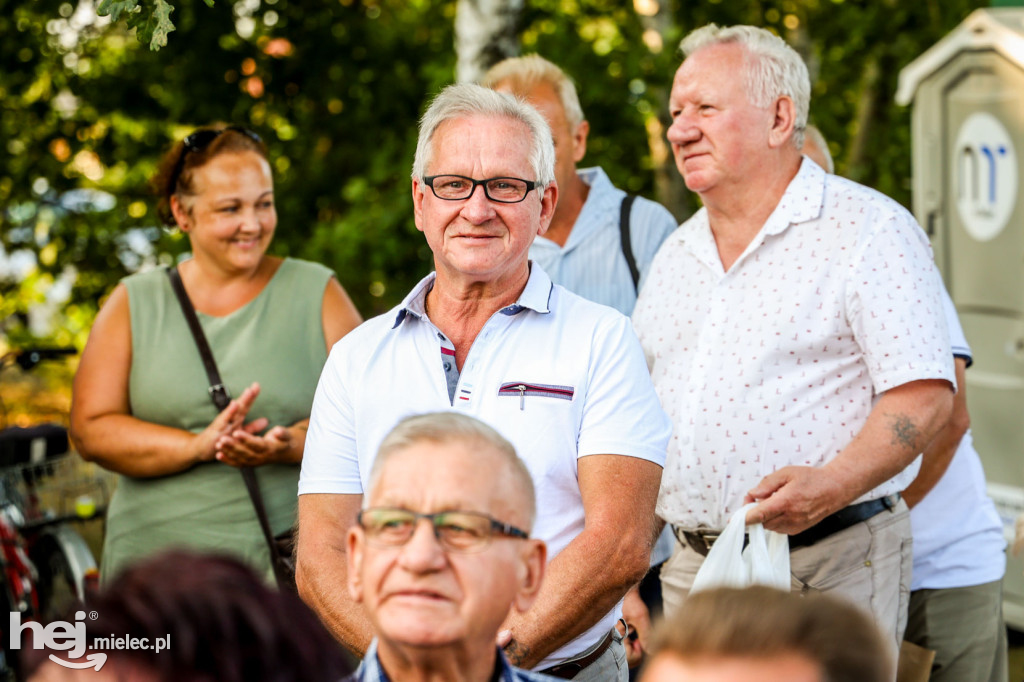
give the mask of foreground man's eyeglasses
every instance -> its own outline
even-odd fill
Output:
[[[458,175],[437,175],[423,177],[424,183],[429,186],[437,198],[450,201],[463,200],[470,198],[478,185],[483,186],[486,197],[493,201],[501,203],[518,203],[524,200],[529,192],[537,187],[537,183],[519,178],[505,177],[497,177],[480,180]]]
[[[394,547],[404,545],[412,536],[420,519],[426,519],[432,524],[435,536],[445,550],[466,553],[480,551],[487,547],[495,534],[513,538],[528,539],[528,533],[511,525],[500,522],[485,514],[475,512],[451,511],[423,514],[400,508],[378,508],[362,509],[357,516],[357,521],[364,531],[368,543],[378,546]]]

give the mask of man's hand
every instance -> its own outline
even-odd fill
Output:
[[[796,534],[814,525],[827,516],[843,507],[841,486],[831,475],[828,469],[802,466],[789,466],[780,469],[767,476],[745,496],[744,503],[760,502],[747,513],[746,524],[762,523],[766,529],[787,534]]]
[[[662,468],[655,463],[633,457],[614,455],[589,455],[578,459],[579,484],[586,516],[585,529],[549,563],[539,598],[526,613],[510,613],[502,628],[511,632],[511,644],[505,648],[510,660],[522,660],[522,667],[529,668],[538,664],[548,655],[599,621],[610,611],[629,589],[642,578],[649,565],[655,515],[654,511]]]
[[[647,650],[651,624],[649,610],[640,595],[638,587],[634,587],[625,595],[622,608],[622,620],[626,623],[627,629],[623,642],[626,650],[627,662],[630,668],[640,665]]]
[[[945,380],[918,380],[892,388],[880,396],[859,433],[836,457],[822,467],[788,466],[771,473],[746,494],[745,502],[760,502],[747,514],[747,524],[762,522],[767,529],[792,535],[804,530],[900,473],[920,454],[949,418],[952,411],[953,395],[951,383]]]

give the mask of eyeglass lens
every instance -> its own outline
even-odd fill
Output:
[[[499,177],[482,180],[476,180],[464,176],[452,175],[442,175],[429,178],[432,190],[438,198],[449,200],[457,200],[469,198],[475,190],[478,185],[482,185],[487,197],[494,201],[509,203],[515,203],[523,200],[532,187],[532,183],[522,179],[507,177]]]
[[[442,546],[451,551],[461,552],[481,550],[489,544],[493,534],[503,525],[483,514],[472,512],[449,511],[432,514],[420,514],[409,510],[385,508],[373,508],[360,511],[359,522],[371,543],[387,546],[397,546],[405,544],[412,536],[421,517],[432,522],[435,535]]]

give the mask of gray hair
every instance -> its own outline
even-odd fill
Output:
[[[523,123],[531,132],[531,149],[529,161],[535,175],[534,179],[542,188],[554,181],[555,152],[550,128],[544,118],[531,106],[521,99],[475,84],[461,83],[448,86],[438,94],[422,117],[411,177],[422,180],[425,175],[433,153],[432,142],[437,129],[445,122],[454,119],[473,115],[506,118]]]
[[[810,92],[810,79],[806,64],[797,52],[779,37],[765,29],[747,25],[723,27],[710,23],[691,32],[679,44],[685,58],[706,47],[722,44],[737,44],[744,48],[747,54],[746,83],[751,103],[758,107],[770,107],[780,96],[788,96],[794,103],[796,114],[793,142],[797,149],[802,148],[804,132],[808,119]]]
[[[486,87],[495,88],[502,84],[507,84],[517,95],[525,97],[527,92],[541,84],[546,84],[552,87],[557,94],[569,123],[574,129],[585,119],[574,83],[562,69],[553,63],[537,54],[524,55],[526,56],[508,58],[495,65],[486,73],[481,82]]]
[[[454,442],[489,448],[506,464],[506,472],[491,472],[497,475],[506,473],[511,477],[509,482],[513,489],[518,488],[528,508],[522,510],[528,521],[526,530],[531,530],[536,511],[535,491],[531,474],[522,460],[517,456],[514,446],[493,428],[476,418],[456,412],[436,412],[407,417],[398,422],[383,440],[371,468],[368,484],[363,499],[364,508],[369,502],[369,495],[377,486],[386,463],[393,455],[406,450],[417,443],[449,444]]]
[[[824,170],[833,175],[835,171],[835,165],[827,142],[820,130],[815,125],[808,125],[805,131],[805,140],[802,148],[806,150],[807,145],[812,145],[820,151],[821,156],[824,161]]]

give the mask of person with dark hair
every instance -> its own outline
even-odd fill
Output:
[[[718,588],[693,594],[685,600],[684,606],[656,627],[651,640],[652,657],[640,682],[852,682],[890,682],[894,668],[881,634],[868,615],[847,601],[819,593],[801,595],[763,586],[744,588]]]
[[[82,679],[97,682],[104,680],[134,680],[152,682],[214,681],[219,682],[286,682],[339,680],[352,670],[344,653],[312,612],[292,592],[272,590],[248,566],[230,557],[172,550],[139,562],[114,578],[106,588],[88,599],[89,617],[82,620],[87,648],[94,661],[96,651],[107,655],[98,668],[70,669],[44,657],[50,652],[64,661],[73,657],[65,652],[27,649],[41,659],[29,679],[35,682]],[[139,643],[138,647],[107,647],[116,640]]]
[[[114,289],[97,316],[74,382],[70,435],[81,456],[121,475],[109,509],[102,566],[104,581],[132,561],[173,545],[230,552],[271,577],[270,551],[240,469],[253,466],[269,529],[276,535],[289,530],[295,521],[295,491],[315,385],[331,346],[362,320],[330,269],[311,263],[266,255],[277,224],[271,166],[258,135],[241,127],[199,129],[177,144],[163,160],[156,178],[161,217],[188,235],[193,255],[173,269],[158,268],[127,277]],[[176,273],[212,353],[222,390],[215,391],[171,278]]]

